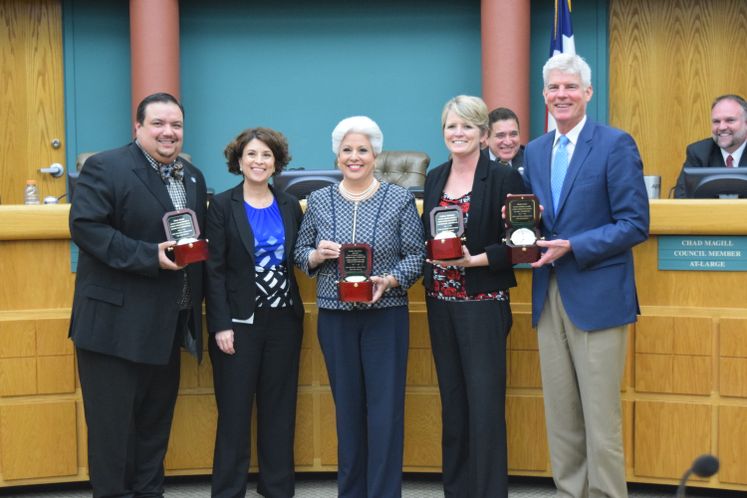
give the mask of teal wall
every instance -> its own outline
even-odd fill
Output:
[[[129,141],[132,135],[132,125],[130,121],[130,62],[128,6],[126,2],[102,2],[98,0],[63,0],[63,44],[65,87],[65,118],[67,142],[67,164],[73,169],[77,153],[103,150],[121,145]]]
[[[383,128],[385,149],[413,149],[428,152],[434,166],[445,160],[447,154],[441,139],[440,112],[445,101],[457,94],[481,94],[480,0],[387,0],[372,2],[346,0],[263,2],[256,0],[181,0],[181,68],[182,100],[186,108],[185,149],[206,174],[209,186],[220,192],[238,181],[226,172],[222,151],[228,141],[247,126],[270,126],[287,134],[293,159],[290,167],[332,168],[334,159],[330,147],[330,131],[341,118],[355,114],[367,114]],[[68,164],[73,166],[76,153],[117,147],[131,140],[128,3],[87,0],[63,0],[63,10]],[[573,0],[577,49],[592,65],[596,93],[588,112],[598,120],[607,121],[607,0]],[[541,133],[544,112],[539,71],[548,54],[553,0],[532,0],[532,137]]]
[[[438,0],[358,2],[340,1],[314,2],[291,0],[284,2],[249,2],[236,0],[219,2],[187,1],[181,3],[182,67],[182,91],[188,117],[188,147],[197,163],[214,179],[216,187],[225,188],[237,181],[225,171],[222,149],[241,129],[261,125],[275,128],[287,134],[293,159],[290,167],[332,168],[334,164],[330,134],[335,125],[345,116],[365,114],[377,121],[384,133],[384,148],[425,150],[436,164],[447,157],[440,135],[440,111],[446,100],[459,93],[480,94],[480,75],[479,1],[458,2]]]

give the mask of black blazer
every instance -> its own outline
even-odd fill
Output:
[[[167,365],[172,349],[179,311],[178,301],[183,289],[183,272],[159,269],[157,244],[166,240],[162,218],[165,212],[176,210],[159,173],[152,168],[135,142],[126,146],[94,155],[87,160],[79,176],[69,218],[72,240],[80,249],[69,333],[76,346],[82,349],[112,355],[136,362]],[[184,346],[200,359],[202,350],[202,333],[203,263],[193,263],[187,267],[192,297],[192,314],[189,321],[189,333],[184,339]],[[204,228],[207,204],[206,184],[202,172],[183,159],[184,165],[184,182],[188,208],[195,211],[199,225]]]
[[[516,286],[515,279],[507,248],[503,242],[504,229],[501,212],[506,195],[510,193],[517,194],[527,192],[522,178],[516,170],[492,162],[485,156],[481,154],[476,170],[472,188],[471,202],[468,214],[468,222],[465,228],[466,245],[471,254],[487,253],[489,266],[483,267],[466,268],[465,285],[468,294],[501,290]],[[432,239],[429,214],[432,209],[437,206],[453,164],[449,161],[428,172],[425,182],[422,219],[424,224],[426,238]],[[426,262],[424,272],[424,284],[427,290],[432,288],[432,265]]]
[[[686,198],[685,190],[684,167],[726,167],[726,165],[720,148],[711,137],[688,145],[686,149],[686,159],[684,163],[675,188],[675,198]],[[747,167],[747,150],[741,157],[738,167]]]
[[[256,298],[254,240],[253,233],[245,212],[242,183],[214,197],[211,202],[208,210],[207,237],[211,243],[207,269],[206,301],[208,330],[211,334],[233,328],[232,318],[247,319],[254,314]],[[284,250],[291,284],[290,290],[295,314],[302,320],[304,309],[295,276],[293,261],[293,250],[302,216],[302,212],[298,200],[294,197],[282,192],[274,190],[270,187],[278,203],[285,230],[285,246]]]

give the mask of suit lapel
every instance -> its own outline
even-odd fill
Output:
[[[436,172],[438,175],[434,182],[433,188],[426,191],[426,196],[424,206],[428,210],[429,210],[437,206],[450,172],[451,168],[451,161],[441,170]]]
[[[183,182],[185,189],[186,198],[188,207],[194,210],[197,204],[197,191],[196,187],[197,183],[197,180],[192,172],[190,165],[185,164],[184,171]]]
[[[555,132],[550,132],[541,137],[539,158],[540,157],[544,163],[539,164],[540,170],[538,173],[531,172],[531,177],[537,184],[538,188],[538,192],[534,192],[542,199],[548,199],[547,203],[543,205],[544,209],[543,217],[545,217],[548,225],[551,226],[554,221],[555,217],[554,207],[552,201],[553,200],[550,181],[551,175],[552,151],[553,147]]]
[[[163,207],[165,211],[174,211],[175,208],[161,177],[149,163],[137,145],[133,142],[130,146],[130,152],[133,157],[133,173],[144,183],[146,187],[159,202]]]
[[[711,166],[726,167],[726,164],[723,155],[719,146],[714,142],[713,142],[711,146],[711,150],[710,155],[707,166]]]
[[[252,231],[248,221],[244,204],[243,193],[243,183],[232,189],[231,196],[231,211],[240,239],[254,264],[254,247],[255,243]]]
[[[557,214],[559,214],[563,207],[573,184],[580,171],[585,163],[586,159],[591,151],[594,125],[589,118],[579,134],[578,142],[575,147],[563,185],[558,205]]]
[[[291,254],[294,243],[291,236],[296,230],[295,222],[293,214],[293,206],[291,206],[287,197],[280,198],[275,192],[271,185],[270,187],[278,203],[284,228],[285,239],[284,248],[285,260],[290,263],[291,259]]]
[[[486,186],[490,165],[490,160],[481,155],[476,168],[471,193],[470,204],[468,214],[467,226],[465,228],[465,235],[469,238],[469,226],[481,227],[481,214],[484,212],[483,205],[486,201]]]

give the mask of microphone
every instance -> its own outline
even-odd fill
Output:
[[[696,458],[689,469],[683,474],[678,487],[676,495],[677,498],[684,498],[687,481],[692,474],[694,474],[699,477],[707,478],[717,473],[719,469],[719,460],[714,456],[707,453]]]

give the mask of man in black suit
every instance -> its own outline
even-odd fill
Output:
[[[489,131],[487,139],[487,147],[481,152],[491,160],[507,166],[511,166],[520,173],[523,173],[523,166],[524,146],[520,145],[520,129],[518,116],[509,108],[501,107],[492,110],[489,114]]]
[[[747,135],[747,103],[740,95],[727,94],[716,98],[712,104],[711,115],[712,138],[705,139],[688,145],[686,151],[686,159],[683,165],[683,170],[680,174],[675,189],[675,198],[685,198],[684,167],[747,167],[747,156],[744,152]]]
[[[176,242],[168,241],[162,220],[165,213],[186,207],[194,211],[199,225],[204,227],[207,194],[204,177],[198,169],[181,157],[184,115],[182,105],[170,94],[158,93],[147,97],[138,105],[135,128],[135,141],[123,147],[96,154],[86,161],[76,185],[75,198],[70,210],[70,227],[72,238],[80,250],[69,334],[75,345],[88,432],[88,466],[94,497],[163,497],[164,461],[178,389],[181,345],[200,358],[201,348],[202,262],[180,267],[169,258],[169,249]]]

